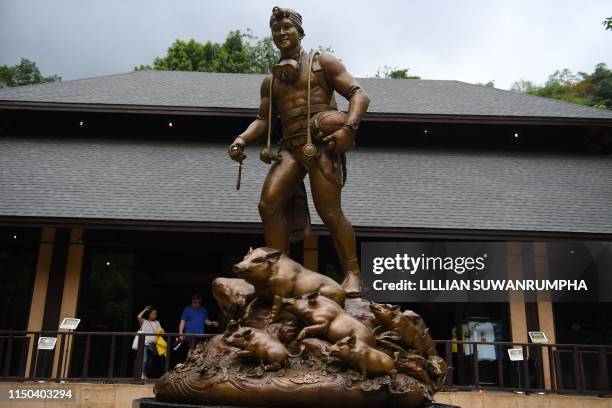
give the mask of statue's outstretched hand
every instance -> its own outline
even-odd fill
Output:
[[[231,159],[237,162],[242,162],[246,158],[246,154],[244,153],[244,149],[246,145],[242,139],[238,138],[228,147],[228,153]]]
[[[329,149],[334,152],[340,154],[345,153],[349,151],[355,147],[355,139],[354,135],[355,134],[344,128],[341,128],[327,137],[323,138],[323,142],[327,144]]]

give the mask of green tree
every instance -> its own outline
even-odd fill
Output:
[[[512,89],[528,93],[534,95],[557,99],[572,103],[589,106],[607,109],[612,109],[612,71],[607,68],[606,64],[601,63],[596,65],[595,70],[590,74],[583,72],[576,74],[567,69],[559,70],[555,71],[548,79],[544,85],[539,86],[534,84],[530,81],[521,80],[517,81],[512,85]]]
[[[400,69],[399,67],[393,67],[386,65],[383,67],[378,69],[374,77],[377,78],[383,78],[390,79],[388,78],[397,79],[420,79],[422,77],[409,74],[409,68]]]
[[[27,85],[48,82],[61,81],[61,77],[54,75],[46,76],[42,75],[36,63],[25,58],[22,58],[19,64],[12,66],[4,65],[0,66],[0,88]]]
[[[522,79],[518,79],[520,80],[514,82],[511,86],[511,90],[518,92],[522,92],[527,93],[534,91],[537,87],[536,86],[532,81]]]
[[[483,83],[477,82],[476,85],[492,88],[496,87],[495,86],[495,80],[491,80],[485,83]]]
[[[587,74],[581,73],[590,86],[590,92],[592,95],[592,105],[599,107],[607,107],[608,109],[612,109],[612,70],[608,69],[605,63],[601,63],[596,65],[595,71],[591,74]]]
[[[271,36],[260,39],[253,35],[249,29],[245,34],[238,30],[230,32],[223,43],[217,43],[209,41],[201,43],[193,39],[186,41],[178,39],[168,48],[166,56],[154,58],[153,65],[138,65],[135,70],[153,69],[160,70],[242,73],[271,73],[271,68],[278,60],[280,55],[273,42]]]
[[[271,35],[260,39],[254,35],[249,28],[244,34],[238,30],[231,31],[223,43],[217,43],[209,41],[201,43],[193,39],[186,41],[178,39],[169,47],[165,56],[155,58],[152,65],[144,64],[136,66],[133,70],[165,70],[236,73],[246,73],[263,74],[270,73],[273,65],[277,63],[280,57],[280,53],[275,46]],[[321,52],[333,53],[332,48],[319,46],[317,50]]]
[[[602,23],[604,26],[606,30],[612,30],[612,17],[607,17]]]

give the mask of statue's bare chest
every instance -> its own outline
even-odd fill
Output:
[[[308,62],[303,63],[298,77],[294,82],[285,82],[278,80],[274,80],[273,91],[273,102],[279,114],[292,109],[307,105],[308,75]],[[321,84],[319,77],[325,74],[321,73],[317,74],[311,73],[310,77],[311,83],[311,104],[329,103],[331,96],[326,90],[326,84]]]

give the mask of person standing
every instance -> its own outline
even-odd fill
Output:
[[[161,329],[160,323],[157,319],[157,310],[149,304],[136,316],[140,326],[139,332],[146,333],[157,334],[159,329]],[[143,359],[142,373],[141,378],[144,380],[148,379],[147,373],[153,357],[157,352],[155,348],[158,335],[147,336],[147,335],[144,342]]]
[[[205,334],[205,326],[211,326],[215,327],[219,326],[219,322],[209,320],[207,311],[202,302],[202,297],[199,293],[195,293],[192,297],[191,305],[187,306],[183,309],[179,326],[180,341],[185,340],[185,335],[194,334]],[[188,357],[192,354],[196,344],[202,341],[202,338],[186,338],[187,344],[189,346]]]

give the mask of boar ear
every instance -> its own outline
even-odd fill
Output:
[[[227,326],[227,332],[230,333],[234,332],[235,331],[239,328],[239,324],[238,322],[234,320],[230,320],[230,321]]]
[[[391,310],[396,311],[400,311],[401,309],[400,310],[400,305],[392,305],[391,308]]]
[[[269,251],[266,255],[266,260],[268,260],[272,262],[277,262],[280,258],[282,254],[282,252],[274,249],[269,249]]]
[[[356,342],[356,336],[354,333],[348,340],[348,345],[352,347],[355,346]]]
[[[247,255],[249,255],[253,252],[253,248],[251,245],[247,253]]]
[[[305,297],[308,299],[309,303],[315,303],[319,296],[319,294],[318,292],[314,292],[309,294]]]
[[[253,333],[251,329],[248,329],[243,332],[243,334],[244,338],[248,339],[248,338],[252,337]]]

